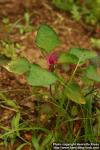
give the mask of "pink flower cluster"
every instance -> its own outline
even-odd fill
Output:
[[[47,60],[49,67],[49,69],[50,71],[54,71],[55,65],[57,62],[58,57],[58,53],[56,52],[54,52],[52,53],[47,56]]]
[[[57,52],[54,52],[52,53],[47,56],[47,61],[49,65],[55,65],[57,62],[58,56]]]

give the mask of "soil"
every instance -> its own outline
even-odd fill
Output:
[[[59,36],[61,40],[61,44],[59,48],[58,48],[54,50],[61,51],[67,51],[69,48],[74,47],[78,47],[92,49],[90,42],[90,38],[94,36],[98,36],[95,32],[95,28],[91,27],[89,27],[81,22],[77,22],[67,13],[59,10],[53,6],[52,7],[51,1],[47,0],[42,0],[44,1],[38,0],[39,1],[33,0],[28,1],[24,5],[24,1],[17,0],[0,0],[0,32],[0,40],[5,40],[10,39],[12,42],[20,44],[22,49],[19,54],[19,55],[27,57],[31,62],[39,63],[47,67],[46,61],[41,59],[41,54],[39,50],[35,45],[34,41],[36,33],[38,27],[41,23],[45,23],[52,26],[55,30]],[[37,114],[35,108],[36,102],[35,104],[36,97],[34,97],[32,87],[28,85],[27,84],[23,76],[16,76],[12,73],[9,73],[6,69],[2,68],[1,67],[0,74],[0,91],[4,92],[9,98],[17,102],[20,107],[20,109],[22,113],[22,117],[23,121],[25,119],[30,120],[30,122],[36,122],[37,118],[36,119]],[[31,19],[33,27],[33,32],[27,33],[23,35],[20,34],[18,30],[14,29],[9,34],[7,27],[2,24],[2,20],[4,16],[9,18],[12,24],[19,19],[23,18],[23,14],[28,10],[31,14]],[[16,112],[15,110],[11,109],[8,107],[1,105],[0,106],[0,124],[4,125],[5,126],[9,126],[10,123],[12,118]],[[10,147],[9,150],[12,150],[15,149]],[[3,150],[3,147],[1,147],[0,150]],[[39,61],[42,60],[41,62]]]

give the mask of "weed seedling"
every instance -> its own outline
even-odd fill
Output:
[[[37,150],[39,149],[42,150],[47,148],[50,149],[50,147],[48,143],[52,143],[53,141],[74,143],[77,142],[98,142],[98,136],[94,130],[94,126],[93,125],[94,121],[97,121],[94,116],[95,110],[93,113],[93,103],[96,103],[93,98],[100,94],[98,88],[95,87],[100,81],[100,76],[97,71],[97,66],[90,63],[92,59],[98,56],[95,51],[82,48],[73,47],[65,52],[57,52],[53,51],[60,43],[60,39],[52,28],[45,24],[41,24],[38,30],[35,41],[36,44],[40,49],[43,55],[43,59],[47,60],[47,70],[35,63],[30,63],[27,59],[23,57],[19,57],[11,61],[6,65],[3,66],[10,72],[12,72],[18,75],[24,75],[26,79],[28,84],[38,90],[39,88],[38,95],[42,103],[47,103],[49,106],[45,107],[46,105],[41,106],[44,117],[49,112],[49,117],[48,121],[42,123],[46,124],[44,129],[48,128],[54,132],[48,133],[46,139],[42,134],[36,135],[38,134],[33,134],[32,143],[33,147]],[[15,134],[20,137],[19,130],[20,130],[19,125],[19,119],[20,114],[18,113],[12,122],[14,129],[10,132]],[[47,99],[45,101],[44,95],[40,90],[46,91],[43,89],[47,89],[46,90]],[[26,18],[27,22],[30,20],[26,14]],[[47,124],[51,121],[52,126]],[[39,121],[40,128],[42,126]],[[97,126],[96,130],[100,129]],[[45,118],[42,117],[43,122],[44,120]],[[18,120],[16,126],[16,119]],[[8,134],[10,131],[4,134]],[[90,91],[92,87],[92,92]],[[69,69],[67,70],[68,65]],[[50,109],[50,105],[52,106]],[[21,130],[23,129],[25,128],[21,128]]]

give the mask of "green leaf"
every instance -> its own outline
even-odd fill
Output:
[[[18,59],[11,61],[11,64],[10,62],[6,68],[11,72],[13,72],[20,75],[21,74],[25,73],[26,72],[30,69],[30,64],[26,58],[18,58]]]
[[[97,127],[98,125],[97,129],[97,133],[99,137],[100,135],[100,115],[98,115],[97,119],[98,121]],[[99,114],[100,114],[100,110],[98,109],[97,108],[96,113]]]
[[[29,23],[30,19],[30,15],[27,11],[24,15],[24,20],[25,18],[26,23]]]
[[[12,60],[4,55],[0,55],[0,66],[7,65],[5,64],[9,63],[10,60]]]
[[[3,17],[2,22],[5,24],[9,24],[10,22],[9,18],[7,17]]]
[[[75,56],[71,54],[67,53],[61,53],[61,54],[58,59],[58,63],[64,63],[73,64],[77,64],[78,60],[79,59]]]
[[[14,116],[11,122],[12,128],[14,129],[18,129],[19,125],[20,117],[20,113],[19,112],[15,115],[17,116]]]
[[[11,107],[17,109],[18,107],[15,101],[12,100],[7,98],[4,94],[0,92],[0,99],[2,102],[3,103],[6,105]]]
[[[91,43],[94,48],[96,48],[100,49],[100,37],[99,39],[93,38],[91,38]]]
[[[3,101],[4,104],[13,108],[17,109],[18,107],[16,103],[12,100],[11,99],[7,99]]]
[[[92,86],[94,82],[95,81],[93,81],[88,78],[87,77],[83,72],[82,78],[81,76],[81,79],[85,85]]]
[[[87,60],[97,56],[96,52],[85,49],[81,48],[71,48],[69,53],[77,57],[80,61],[80,63],[85,63],[86,61]]]
[[[1,45],[3,49],[1,52],[1,54],[7,56],[5,57],[12,58],[10,59],[16,58],[16,46],[14,45],[15,44],[9,41],[8,42],[2,41],[1,41]]]
[[[82,94],[82,93],[79,86],[75,83],[72,83],[67,86],[66,87],[64,92],[66,97],[70,100],[71,100],[79,104],[85,104],[86,102],[86,101],[83,95]]]
[[[35,43],[36,41],[36,45],[42,49],[43,49],[47,52],[51,52],[53,49],[57,47],[60,42],[60,41],[57,35],[53,29],[49,26],[44,24],[40,25],[40,26],[37,33],[36,39]]]
[[[20,113],[19,112],[15,115],[17,116],[14,116],[11,122],[12,129],[16,130],[17,137],[18,136],[20,136],[19,129],[18,131],[19,127],[20,117]]]
[[[53,137],[53,134],[51,133],[49,133],[45,139],[44,138],[42,145],[41,146],[43,149],[46,145],[47,147],[47,143],[48,145],[51,141]]]
[[[6,100],[7,99],[5,95],[1,92],[0,93],[0,100]]]
[[[37,137],[33,136],[32,139],[32,145],[34,146],[35,150],[41,150],[39,143],[40,137]]]
[[[27,145],[28,145],[28,143],[24,143],[20,145],[15,149],[18,150],[22,150],[23,147]]]
[[[75,20],[78,21],[81,19],[81,14],[79,10],[79,7],[77,5],[73,5],[71,12],[72,15]]]
[[[78,109],[77,106],[73,106],[71,110],[71,115],[75,117],[78,113]]]
[[[68,11],[72,10],[73,6],[74,5],[73,0],[52,0],[53,4],[57,7],[63,10]]]
[[[91,61],[91,65],[92,64],[96,67],[100,67],[100,55],[97,55],[97,56],[93,58],[89,61]]]
[[[50,85],[55,82],[57,81],[57,77],[52,73],[48,71],[47,70],[42,68],[39,66],[35,64],[32,64],[30,70],[29,74],[27,76],[27,80],[30,85],[35,86],[45,86]]]
[[[87,67],[83,74],[84,75],[89,79],[95,81],[100,82],[100,76],[97,72],[96,67],[95,67],[92,65],[91,65]]]

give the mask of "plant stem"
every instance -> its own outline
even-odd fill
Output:
[[[75,68],[69,81],[68,84],[69,85],[72,81],[75,75],[77,70],[80,65],[80,63],[82,59],[83,55],[82,54],[82,58],[81,56]]]

